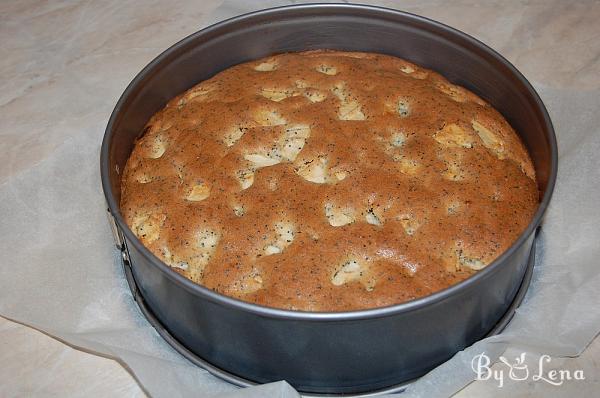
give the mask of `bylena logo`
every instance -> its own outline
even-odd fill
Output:
[[[471,365],[472,369],[476,376],[476,380],[487,380],[492,379],[498,381],[498,387],[503,387],[506,378],[515,381],[521,381],[528,380],[545,382],[555,386],[561,386],[565,381],[574,380],[585,380],[583,370],[573,370],[575,371],[560,369],[561,370],[554,369],[546,370],[551,361],[551,357],[545,354],[540,357],[537,364],[537,369],[532,369],[525,363],[526,353],[522,353],[512,362],[508,360],[503,356],[499,357],[500,363],[504,365],[495,369],[490,369],[491,360],[484,352],[473,357]]]

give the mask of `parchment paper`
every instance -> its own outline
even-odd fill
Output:
[[[240,390],[195,367],[171,349],[142,317],[127,287],[107,223],[99,176],[99,149],[105,125],[117,98],[137,72],[158,53],[183,36],[220,19],[283,2],[214,1],[205,3],[182,2],[171,5],[125,3],[47,4],[24,11],[15,4],[2,6],[2,36],[7,56],[1,61],[2,81],[0,103],[2,170],[0,174],[0,315],[35,328],[82,350],[117,359],[132,373],[146,392],[155,397],[200,396],[237,397],[267,396],[294,397],[299,395],[285,382]],[[503,53],[529,77],[549,109],[557,131],[560,157],[557,187],[538,240],[536,268],[526,299],[505,333],[480,342],[462,352],[412,385],[404,396],[446,397],[473,380],[471,359],[483,351],[494,360],[504,352],[511,357],[527,351],[532,359],[545,353],[554,357],[578,355],[600,330],[600,274],[597,260],[600,256],[600,127],[600,46],[590,40],[600,33],[595,27],[599,9],[588,4],[566,8],[560,4],[515,2],[474,6],[467,2],[432,1],[423,5],[416,2],[378,2],[435,18],[475,35]],[[0,361],[9,356],[7,350],[1,350]]]

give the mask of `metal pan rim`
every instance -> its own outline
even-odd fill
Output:
[[[109,209],[119,227],[129,242],[152,264],[159,269],[168,277],[193,294],[222,305],[271,318],[294,320],[324,322],[335,322],[386,317],[414,311],[441,302],[462,291],[475,287],[479,280],[492,276],[516,250],[523,245],[540,224],[553,192],[557,173],[558,156],[556,139],[553,126],[547,111],[538,94],[526,78],[507,60],[497,52],[478,40],[456,29],[424,17],[388,8],[355,4],[339,4],[313,3],[271,8],[248,13],[219,22],[186,37],[166,50],[147,65],[130,83],[120,98],[112,113],[106,128],[101,150],[100,162],[102,186]],[[113,137],[113,127],[121,115],[121,110],[128,99],[152,70],[159,67],[182,48],[200,37],[218,34],[220,29],[256,18],[277,17],[281,14],[290,14],[316,11],[333,13],[352,12],[373,18],[402,18],[415,23],[422,23],[444,31],[493,57],[527,88],[541,114],[547,132],[551,155],[551,167],[545,192],[537,210],[529,225],[509,248],[488,266],[463,281],[427,296],[394,305],[363,310],[340,312],[313,312],[297,311],[268,307],[246,302],[220,294],[195,283],[172,270],[141,243],[126,224],[121,214],[111,186],[109,174],[109,147]]]

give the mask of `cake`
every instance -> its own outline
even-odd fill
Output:
[[[137,140],[123,172],[120,209],[131,230],[152,253],[178,273],[207,288],[235,298],[265,306],[304,311],[344,311],[373,308],[400,303],[442,290],[481,270],[508,249],[529,224],[538,205],[539,196],[533,164],[521,140],[501,114],[474,93],[453,84],[439,74],[396,57],[371,53],[320,50],[276,55],[230,67],[176,97],[150,119]]]

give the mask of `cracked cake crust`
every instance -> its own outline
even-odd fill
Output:
[[[508,248],[531,221],[539,200],[533,165],[517,134],[499,113],[475,94],[451,83],[438,74],[398,58],[380,54],[321,50],[277,55],[231,67],[174,98],[146,124],[125,166],[122,183],[121,209],[129,227],[149,250],[180,274],[219,293],[267,306],[308,311],[346,311],[391,305],[433,293],[459,282],[487,265]]]

